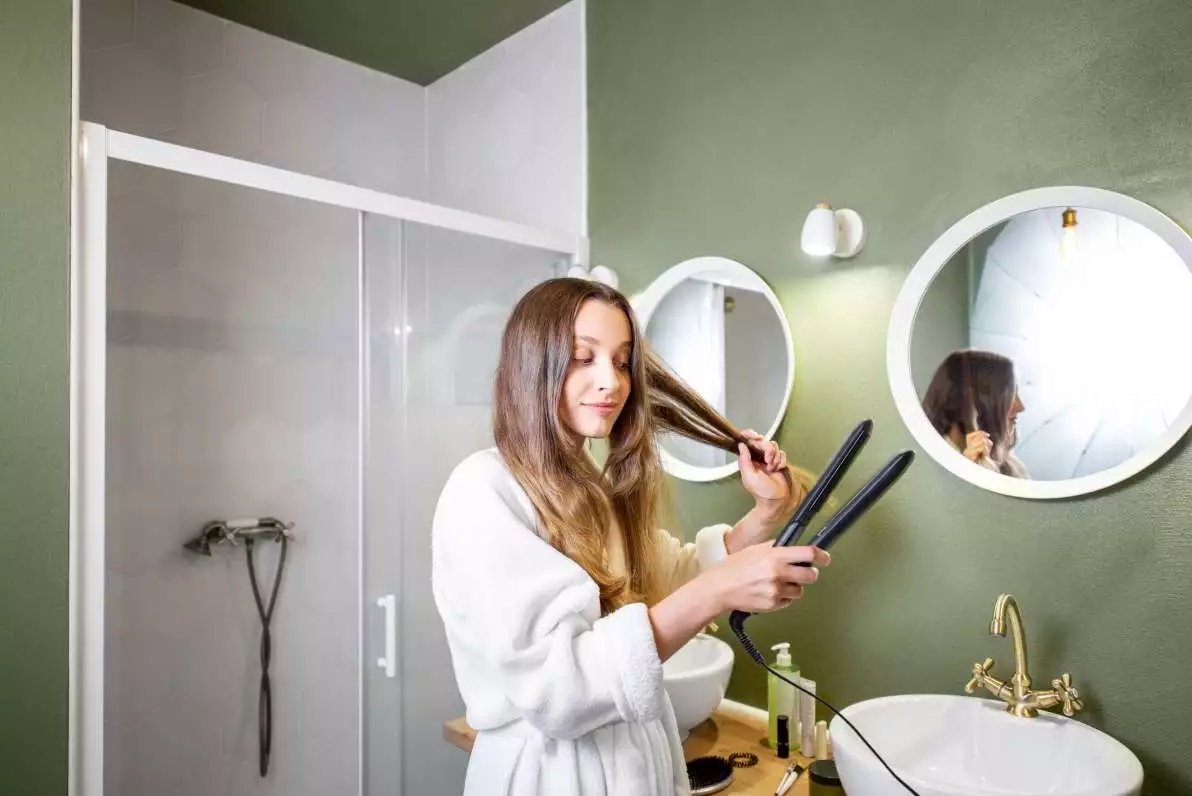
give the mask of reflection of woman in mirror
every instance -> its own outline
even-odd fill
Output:
[[[948,355],[934,373],[923,400],[923,409],[935,429],[959,452],[974,463],[1012,477],[1029,478],[1026,468],[1011,450],[1018,441],[1016,419],[1024,408],[1018,394],[1013,364],[1010,359],[995,353],[976,350],[959,350]]]

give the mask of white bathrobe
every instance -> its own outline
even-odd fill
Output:
[[[597,585],[580,566],[546,542],[533,505],[494,448],[471,455],[454,470],[441,494],[433,525],[433,592],[444,625],[469,725],[478,731],[467,773],[464,796],[657,796],[690,793],[683,754],[645,604],[631,604],[601,618]],[[724,535],[730,526],[720,525],[701,530],[694,544],[684,544],[666,532],[662,548],[674,587],[725,557]]]

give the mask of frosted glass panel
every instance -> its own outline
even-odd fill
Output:
[[[397,678],[389,679],[374,663],[384,638],[382,610],[372,609],[366,639],[366,792],[370,795],[460,793],[468,758],[442,740],[442,723],[463,714],[440,621],[430,591],[430,530],[435,503],[450,471],[469,453],[491,445],[491,390],[503,326],[514,303],[529,288],[555,275],[564,255],[380,217],[365,216],[364,231],[368,313],[368,379],[365,562],[367,604],[388,593],[397,595],[400,660]],[[388,722],[393,715],[401,716],[400,727]]]
[[[352,211],[113,161],[110,174],[105,762],[106,793],[124,796],[238,796],[352,794],[359,788],[358,368],[357,215]],[[274,615],[271,671],[274,725],[268,774],[259,772],[258,703],[261,631],[247,572],[244,545],[216,544],[208,557],[182,548],[211,519],[271,516],[296,524]],[[280,545],[262,541],[256,555],[262,591],[270,591]]]

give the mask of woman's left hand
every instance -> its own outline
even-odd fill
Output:
[[[754,462],[747,446],[743,443],[739,444],[739,462],[742,484],[755,500],[759,509],[775,516],[784,514],[791,500],[793,485],[787,466],[787,456],[774,441],[766,439],[752,430],[744,430],[743,434],[750,442],[751,447],[764,453],[764,461],[759,463]]]
[[[756,506],[741,519],[725,537],[725,547],[730,554],[767,539],[794,508],[798,501],[802,499],[802,489],[796,490],[785,454],[777,445],[752,431],[743,431],[744,436],[749,440],[749,445],[738,444],[739,462],[742,484],[755,500]],[[749,447],[763,453],[763,461],[755,463],[750,453]]]

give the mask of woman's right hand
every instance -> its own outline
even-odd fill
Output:
[[[718,616],[732,610],[763,613],[782,608],[802,595],[804,585],[815,582],[818,576],[817,567],[827,567],[831,558],[822,549],[804,546],[774,547],[772,541],[767,540],[732,553],[717,564],[704,571],[649,608],[649,617],[654,632],[655,644],[661,660],[665,661]],[[798,566],[802,562],[813,566]]]
[[[802,595],[804,586],[815,582],[818,577],[817,567],[827,567],[831,562],[827,552],[819,548],[804,546],[775,547],[772,541],[767,540],[731,554],[718,564],[700,575],[721,609],[717,614],[732,610],[738,610],[754,613],[764,613],[783,608]],[[797,566],[807,562],[812,566]]]
[[[983,458],[987,457],[992,453],[993,445],[991,438],[985,431],[977,430],[966,435],[966,441],[965,448],[963,452],[964,456],[974,462],[978,462]]]

